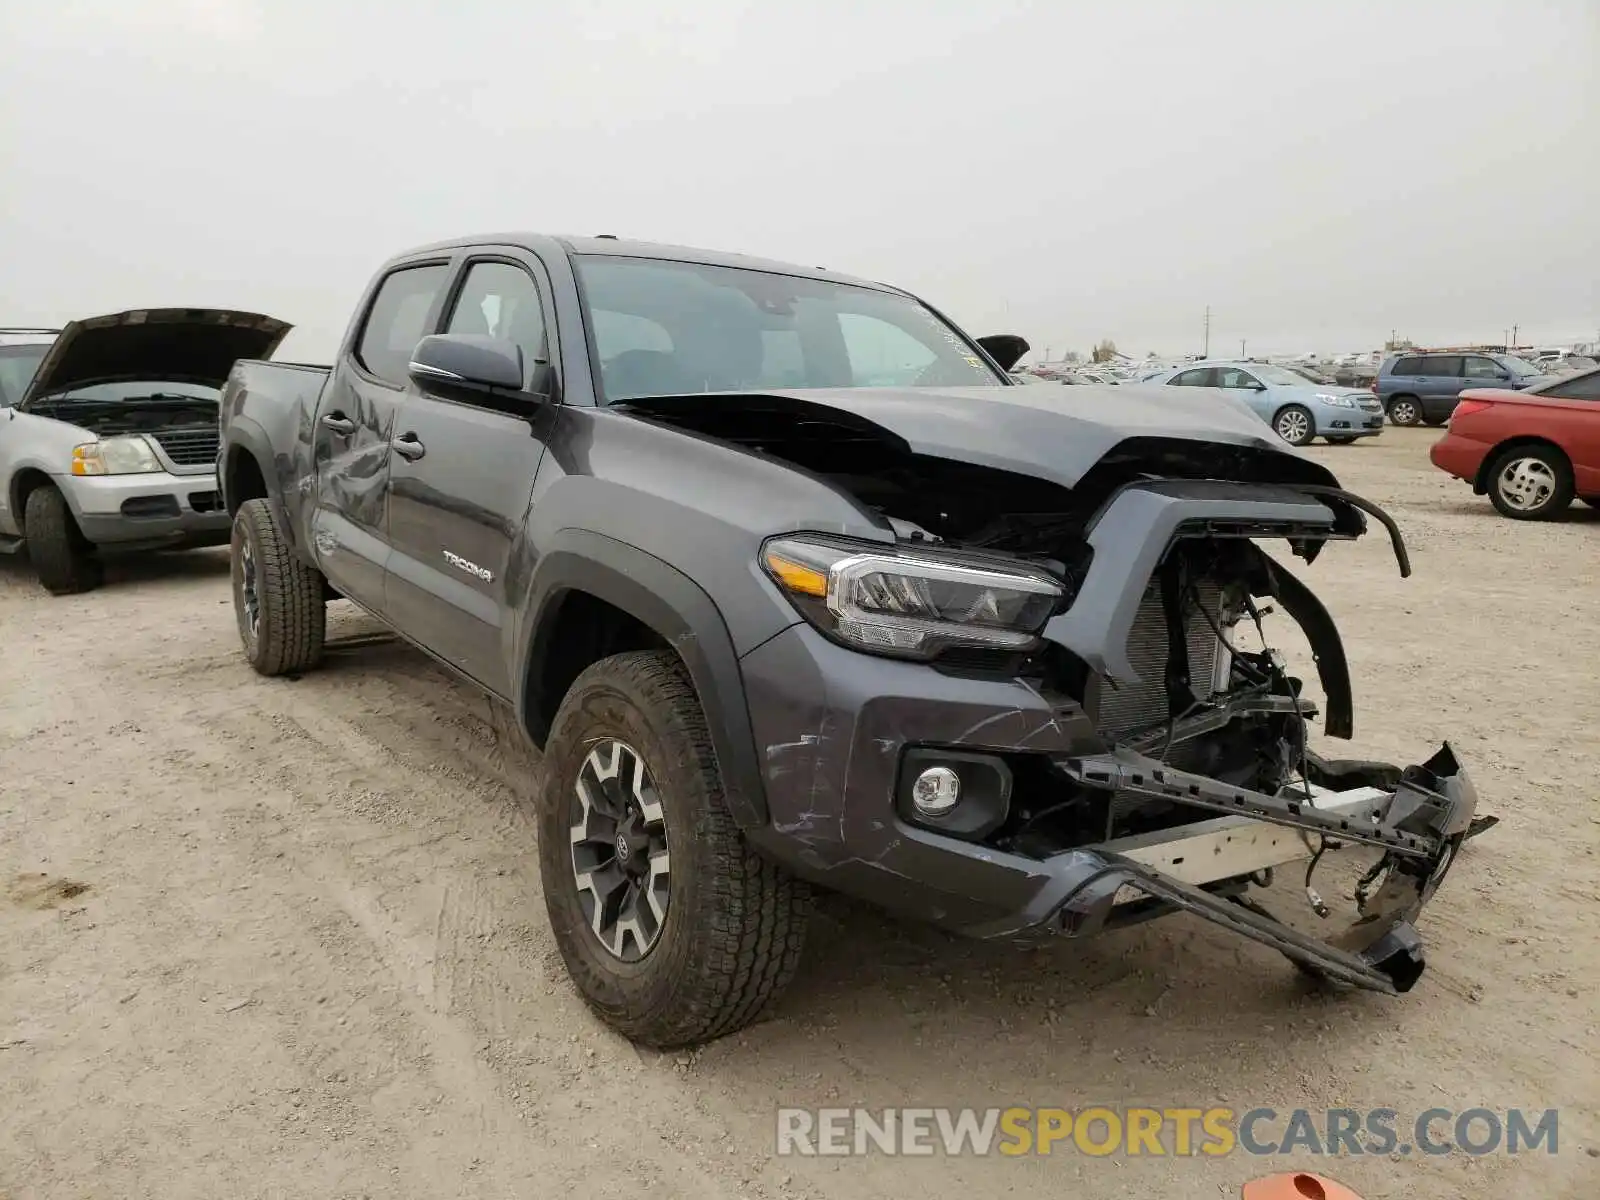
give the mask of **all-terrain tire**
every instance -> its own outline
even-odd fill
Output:
[[[540,865],[546,907],[560,953],[579,994],[600,1019],[636,1043],[663,1050],[699,1045],[734,1032],[756,1021],[787,986],[799,965],[811,900],[807,886],[751,850],[725,804],[723,787],[702,707],[681,662],[669,651],[642,651],[603,658],[581,673],[564,698],[547,742],[537,816]],[[572,830],[589,805],[579,799],[579,776],[592,781],[595,757],[620,744],[633,752],[649,774],[649,794],[660,808],[671,881],[653,945],[629,962],[604,943],[586,915]]]
[[[234,518],[230,546],[232,591],[237,624],[247,660],[260,675],[275,676],[299,672],[315,667],[322,656],[326,625],[326,607],[322,574],[301,560],[282,535],[265,499],[246,500]]]
[[[63,495],[54,486],[42,485],[30,492],[25,505],[23,525],[25,541],[29,557],[40,583],[50,594],[58,596],[86,592],[99,586],[103,580],[102,564],[79,528]]]

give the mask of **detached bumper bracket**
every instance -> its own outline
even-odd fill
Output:
[[[1144,865],[1118,855],[1090,851],[1102,864],[1101,870],[1082,881],[1081,886],[1065,898],[1057,912],[1060,932],[1069,937],[1091,936],[1099,932],[1113,912],[1117,892],[1127,886],[1274,949],[1318,976],[1361,988],[1395,995],[1408,991],[1422,975],[1425,963],[1421,938],[1412,924],[1401,920],[1381,929],[1372,921],[1356,921],[1346,934],[1368,942],[1360,951],[1347,950],[1294,929],[1255,904],[1221,896],[1185,884]]]

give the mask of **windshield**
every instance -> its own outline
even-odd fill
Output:
[[[0,408],[13,407],[21,399],[49,348],[48,344],[0,347]]]
[[[1543,375],[1546,371],[1519,357],[1511,355],[1503,355],[1500,359],[1501,363],[1515,376]]]
[[[960,334],[910,297],[869,288],[769,272],[682,262],[582,254],[575,258],[600,371],[604,402],[643,396],[764,389],[995,386],[1006,382]]]
[[[219,401],[220,389],[194,383],[163,381],[135,381],[97,384],[49,394],[51,404],[70,403],[126,403],[153,399]]]
[[[1309,382],[1317,382],[1306,375],[1302,375],[1298,371],[1271,364],[1252,364],[1251,369],[1264,381],[1270,384],[1284,386],[1303,386]]]

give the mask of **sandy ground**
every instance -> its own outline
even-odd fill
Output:
[[[323,670],[293,682],[255,678],[238,653],[222,551],[173,556],[117,570],[103,591],[53,601],[20,562],[0,559],[0,1196],[21,1197],[502,1197],[547,1195],[692,1197],[1067,1196],[1236,1195],[1245,1179],[1287,1168],[1284,1160],[1144,1158],[774,1159],[774,1105],[1185,1105],[1562,1109],[1558,1155],[1324,1160],[1328,1173],[1375,1197],[1591,1197],[1600,1191],[1600,1071],[1596,1070],[1600,684],[1600,512],[1579,509],[1559,525],[1509,523],[1426,463],[1431,430],[1388,430],[1378,445],[1316,449],[1350,485],[1389,507],[1407,529],[1417,574],[1401,582],[1382,536],[1334,549],[1307,574],[1341,621],[1357,677],[1357,753],[1413,762],[1452,738],[1503,824],[1469,849],[1423,920],[1432,967],[1406,998],[1309,993],[1279,957],[1183,917],[1076,946],[1026,953],[954,940],[836,899],[824,902],[800,980],[769,1022],[689,1056],[643,1054],[595,1024],[565,981],[545,920],[525,799],[537,767],[481,699],[408,648],[375,637],[337,651]],[[340,634],[372,632],[336,605]]]

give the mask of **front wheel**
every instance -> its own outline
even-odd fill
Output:
[[[54,486],[41,485],[29,493],[23,512],[23,530],[29,557],[41,585],[52,595],[59,596],[86,592],[99,586],[103,579],[102,564],[80,530],[64,497]]]
[[[1301,447],[1309,444],[1316,437],[1313,417],[1309,410],[1299,405],[1288,405],[1277,413],[1273,422],[1273,427],[1282,440],[1293,446]]]
[[[1388,406],[1388,416],[1391,423],[1400,426],[1414,426],[1422,422],[1422,410],[1418,401],[1414,397],[1403,396],[1390,399]]]
[[[798,966],[809,909],[807,887],[750,849],[724,803],[722,784],[702,708],[678,658],[666,650],[618,654],[589,666],[568,689],[549,735],[537,820],[541,875],[547,911],[565,967],[586,1004],[605,1022],[635,1042],[665,1051],[710,1041],[751,1024],[786,987]]]
[[[1572,501],[1574,484],[1571,465],[1563,453],[1554,447],[1533,445],[1512,448],[1497,458],[1490,470],[1488,489],[1491,501],[1502,515],[1519,520],[1549,519],[1566,510]]]
[[[276,676],[308,670],[320,661],[325,638],[326,610],[321,572],[301,561],[279,530],[266,500],[255,499],[244,502],[235,517],[231,538],[231,578],[236,620],[247,661],[261,675]]]

